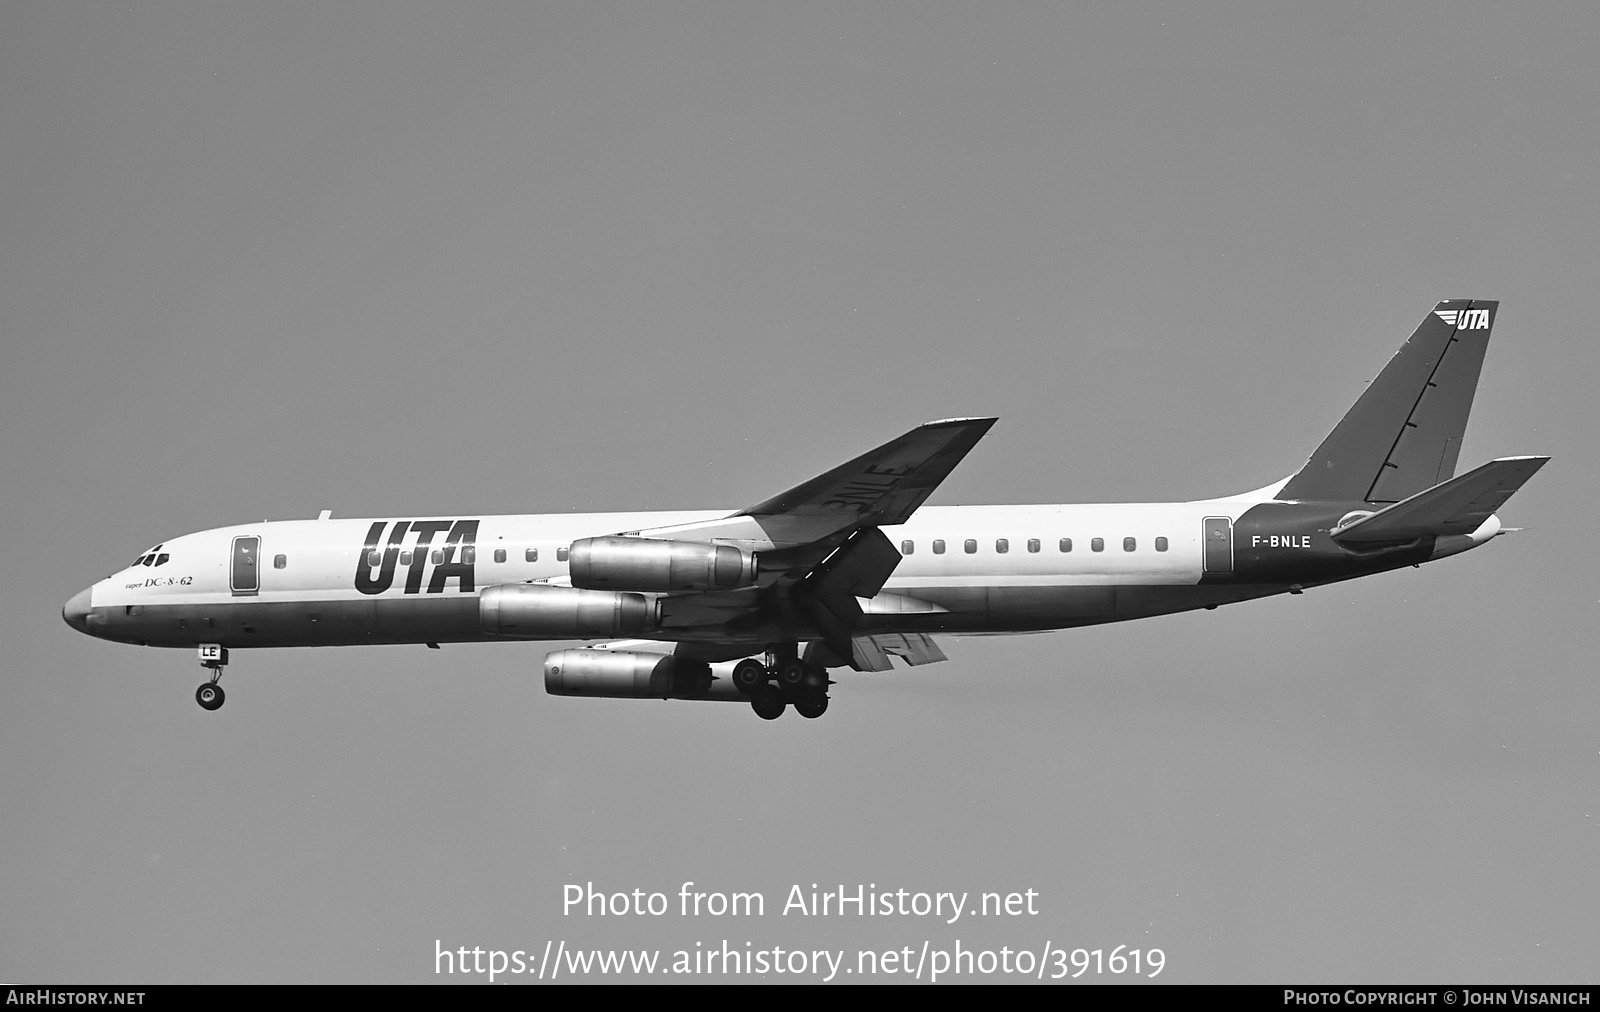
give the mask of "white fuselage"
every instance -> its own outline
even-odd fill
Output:
[[[487,587],[535,582],[562,583],[567,576],[566,547],[583,538],[708,521],[729,515],[729,511],[477,516],[470,560],[446,539],[459,518],[434,520],[422,536],[415,527],[431,519],[342,519],[266,522],[210,530],[168,540],[133,565],[95,584],[87,603],[109,638],[177,647],[217,641],[232,647],[314,645],[341,642],[435,642],[493,638],[477,627],[473,601]],[[1261,498],[1256,496],[1185,503],[924,507],[905,524],[881,530],[904,555],[885,587],[882,606],[865,605],[876,629],[891,631],[905,624],[892,619],[912,599],[909,627],[921,630],[1022,631],[1110,620],[1118,616],[1109,591],[1119,588],[1196,588],[1203,578],[1203,518],[1236,518]],[[1149,615],[1272,591],[1168,599],[1154,611],[1141,604],[1135,611]],[[240,591],[236,562],[241,539],[255,539],[255,579]],[[358,589],[357,570],[367,573],[367,588]],[[391,540],[401,522],[408,528]]]

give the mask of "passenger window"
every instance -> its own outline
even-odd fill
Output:
[[[282,554],[278,554],[274,556],[273,565],[275,569],[281,570],[285,568],[287,562],[286,555]]]
[[[557,561],[567,561],[568,557],[568,548],[557,548],[556,555]]]
[[[945,541],[941,539],[937,539],[932,542],[932,549],[935,554],[944,554],[946,547]]]
[[[461,563],[471,565],[475,563],[475,546],[469,546],[462,547],[461,554]]]
[[[1039,539],[1029,539],[1027,543],[1027,551],[1031,553],[1038,553],[1041,549],[1041,544]]]
[[[1165,537],[1157,537],[1155,540],[1155,550],[1158,552],[1164,552],[1168,550],[1168,539]]]
[[[963,549],[966,554],[975,554],[977,550],[977,543],[975,539],[966,539],[964,542]]]
[[[1094,552],[1102,552],[1104,549],[1104,539],[1100,537],[1096,537],[1091,540],[1091,550]]]
[[[496,549],[493,556],[495,563],[504,563],[507,559],[507,551],[503,549]]]
[[[1132,552],[1136,550],[1136,539],[1132,537],[1125,537],[1123,540],[1123,550],[1126,552]]]
[[[1059,551],[1063,553],[1071,553],[1073,546],[1072,538],[1061,538],[1059,544]]]
[[[399,555],[399,565],[404,566],[410,566],[412,561],[412,555],[411,551],[402,551]]]
[[[995,548],[997,554],[1006,554],[1009,550],[1009,540],[1001,538],[1003,539],[996,539]]]
[[[525,550],[525,561],[530,563],[538,561],[538,548],[529,548]]]
[[[431,553],[431,561],[435,566],[444,564],[444,554],[442,549],[433,549]]]
[[[901,551],[903,556],[908,556],[914,553],[914,541],[910,540],[903,540],[901,544]]]
[[[373,568],[379,567],[382,562],[382,553],[376,550],[368,551],[367,559],[368,567]]]

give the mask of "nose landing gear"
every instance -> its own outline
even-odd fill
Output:
[[[225,701],[225,694],[220,685],[208,682],[201,685],[196,692],[196,699],[200,706],[207,710],[215,710],[221,707]]]
[[[203,709],[213,711],[221,707],[225,701],[225,694],[218,683],[228,660],[228,649],[218,644],[200,644],[199,649],[199,656],[202,667],[212,671],[210,681],[200,685],[196,692],[196,700]]]

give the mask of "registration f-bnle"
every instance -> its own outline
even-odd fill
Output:
[[[170,538],[69,600],[62,614],[72,628],[109,641],[195,650],[208,676],[195,695],[208,711],[224,703],[219,679],[232,651],[254,648],[520,640],[593,640],[543,657],[546,690],[560,696],[746,701],[761,718],[776,719],[790,707],[812,719],[827,710],[836,673],[887,671],[893,656],[912,666],[942,661],[939,634],[1033,632],[1207,609],[1426,563],[1482,546],[1505,531],[1495,513],[1549,458],[1508,456],[1456,475],[1457,459],[1498,303],[1451,299],[1436,306],[1297,473],[1261,489],[1197,502],[925,507],[927,498],[994,424],[993,417],[931,421],[815,477],[743,509],[685,512],[332,519],[253,523]]]

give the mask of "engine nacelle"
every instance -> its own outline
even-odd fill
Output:
[[[755,584],[757,577],[756,555],[733,546],[704,543],[611,536],[579,540],[570,545],[569,572],[574,588],[660,592],[728,590]]]
[[[659,604],[642,594],[609,592],[532,584],[513,584],[490,587],[481,592],[479,600],[480,622],[483,630],[492,635],[537,639],[591,638],[633,635],[656,629],[659,617]]]
[[[551,652],[544,660],[545,687],[548,693],[556,695],[619,698],[746,699],[732,684],[730,679],[713,679],[711,666],[705,662],[668,655],[578,648]]]

